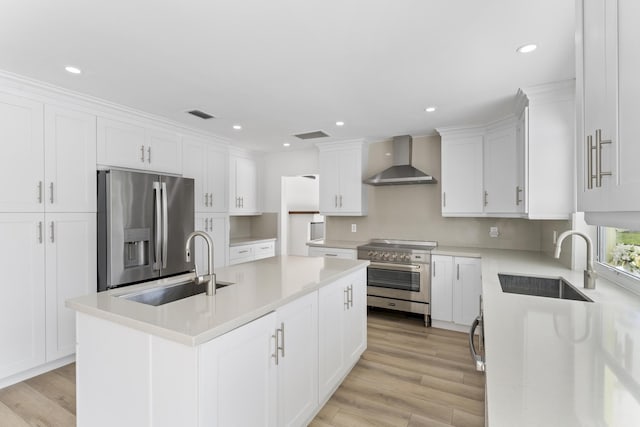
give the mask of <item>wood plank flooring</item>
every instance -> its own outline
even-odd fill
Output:
[[[368,314],[368,349],[351,373],[310,425],[314,427],[369,426],[428,427],[471,427],[484,425],[484,376],[476,372],[470,359],[466,334],[432,328],[424,328],[422,320],[401,314],[375,310]],[[0,390],[0,427],[75,427],[75,364],[71,364]]]

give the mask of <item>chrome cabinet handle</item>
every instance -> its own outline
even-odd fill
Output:
[[[208,231],[208,218],[205,218],[204,225],[205,231]]]
[[[209,193],[209,206],[211,206],[212,208],[213,204],[213,194],[211,193]]]
[[[338,208],[336,207],[338,207],[338,198],[337,193],[334,198],[334,207]]]
[[[37,196],[39,204],[43,202],[43,183],[42,181],[38,181],[37,192],[38,192],[38,196]]]
[[[446,207],[446,192],[443,192],[443,207]]]
[[[204,205],[207,206],[208,206],[208,197],[206,193],[204,193]]]
[[[482,356],[478,355],[475,348],[474,338],[475,330],[480,324],[482,320],[481,316],[477,316],[470,329],[469,336],[469,343],[471,355],[474,361],[476,366],[476,370],[483,372],[485,371],[485,363],[482,359]]]
[[[151,161],[151,148],[150,145],[147,149],[148,156],[147,161],[150,165]]]
[[[587,180],[587,188],[592,190],[593,186],[593,179],[596,177],[593,173],[593,152],[594,148],[592,135],[588,135],[586,140],[587,146],[586,148],[587,152],[587,172],[586,176]]]
[[[348,288],[349,292],[348,294],[348,298],[349,306],[352,307],[353,307],[353,285],[350,285]]]
[[[245,197],[241,196],[241,208],[244,208],[244,198]]]
[[[601,129],[596,129],[595,133],[596,145],[596,187],[602,187],[602,176],[612,176],[612,171],[602,172],[602,145],[612,144],[612,140],[602,140]]]
[[[145,160],[144,145],[141,145],[140,149],[141,151],[141,156],[140,161],[144,163]]]
[[[285,331],[284,322],[281,322],[281,327],[279,330],[281,335],[281,339],[278,348],[281,352],[281,357],[284,358],[285,356]]]
[[[43,242],[43,225],[42,221],[39,221],[38,224],[38,243],[42,244]]]
[[[241,253],[239,254],[250,252],[247,250],[242,250],[237,253]]]
[[[349,301],[348,292],[348,288],[349,287],[345,288],[343,292],[344,294],[344,309],[347,310],[349,309]]]
[[[51,243],[53,243],[55,242],[54,235],[54,224],[53,220],[50,224],[50,239]]]
[[[327,253],[326,252],[325,256],[330,257],[337,257],[338,255],[339,254]]]
[[[271,248],[268,246],[264,247],[259,248],[262,250],[266,250]]]
[[[339,197],[339,206],[342,207],[343,207],[343,199],[341,194]]]
[[[433,277],[436,277],[436,266],[435,259],[432,264],[433,264]]]
[[[518,186],[516,186],[516,205],[519,206],[519,205],[522,201],[522,199],[520,199],[520,193],[522,193],[523,189]]]
[[[275,341],[274,353],[271,355],[275,360],[276,367],[279,363],[279,356],[278,351],[280,347],[279,346],[279,337],[278,330],[277,328],[275,332],[272,336],[272,337]]]
[[[52,182],[50,182],[50,187],[49,185],[50,193],[50,203],[53,204],[54,202],[54,183]]]
[[[488,204],[488,192],[486,191],[484,191],[484,206],[487,206]]]
[[[457,280],[461,279],[460,278],[460,264],[456,264],[457,270]]]

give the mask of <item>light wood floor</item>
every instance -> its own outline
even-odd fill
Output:
[[[371,311],[368,318],[368,348],[354,369],[311,424],[312,427],[339,426],[426,426],[441,427],[450,426],[463,427],[484,425],[484,377],[475,371],[470,359],[466,335],[434,328],[424,328],[422,320],[388,312]],[[71,364],[42,375],[0,390],[0,427],[75,427],[75,364]]]

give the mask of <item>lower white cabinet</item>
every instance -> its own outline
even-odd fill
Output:
[[[275,241],[263,241],[261,242],[240,245],[229,246],[229,265],[232,265],[257,260],[275,256]]]
[[[332,394],[366,347],[366,269],[339,280],[332,284],[322,288],[318,291],[319,307],[319,389],[321,403]]]
[[[308,252],[308,256],[317,256],[332,257],[350,259],[357,259],[357,251],[354,249],[338,248],[322,247],[310,246]]]
[[[195,229],[207,233],[213,241],[214,245],[213,251],[214,253],[214,269],[227,266],[228,228],[228,216],[225,214],[195,213]],[[196,238],[195,243],[195,262],[199,273],[203,273],[207,271],[207,246],[204,239]]]
[[[66,299],[88,294],[96,291],[96,213],[59,213],[49,214],[27,213],[1,213],[0,218],[0,269],[3,273],[3,279],[0,283],[0,340],[2,347],[0,354],[0,381],[14,375],[75,353],[75,313],[63,305]]]
[[[452,325],[470,326],[479,313],[479,297],[482,291],[481,270],[481,262],[480,258],[458,257],[439,255],[432,255],[431,311],[432,321],[448,322]],[[447,323],[437,323],[438,327],[447,327]]]

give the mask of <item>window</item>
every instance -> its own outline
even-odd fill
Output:
[[[625,276],[629,279],[638,281],[640,287],[640,231],[633,231],[622,229],[606,227],[599,227],[598,234],[598,262],[607,267],[619,276]]]

